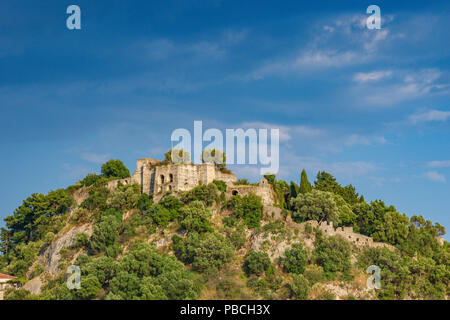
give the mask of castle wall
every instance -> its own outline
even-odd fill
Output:
[[[215,178],[215,165],[210,163],[205,163],[197,166],[199,183],[205,185],[212,183]]]
[[[215,170],[215,180],[219,180],[223,181],[228,184],[226,185],[231,185],[238,180],[234,174],[230,173],[223,173],[223,172],[219,170]]]
[[[131,177],[123,179],[108,182],[107,187],[111,190],[115,189],[120,184],[126,184],[137,183],[141,185],[141,190],[143,193],[156,195],[172,191],[187,191],[201,184],[207,185],[215,180],[221,180],[230,185],[237,180],[236,176],[231,173],[224,173],[216,169],[214,164],[207,163],[198,165],[190,164],[173,164],[161,165],[160,161],[150,158],[137,159],[137,168]]]
[[[301,223],[297,223],[292,220],[289,215],[286,220],[288,224],[292,227],[296,228],[303,232],[305,231],[305,226],[308,225],[313,228],[317,228],[322,232],[324,236],[341,236],[348,241],[359,247],[367,246],[377,248],[385,247],[393,251],[395,250],[395,247],[389,244],[380,242],[374,242],[372,238],[364,235],[353,232],[353,227],[339,227],[335,229],[332,222],[323,221],[319,224],[316,220],[312,220]]]
[[[258,186],[248,185],[229,185],[227,188],[226,198],[229,200],[233,195],[238,194],[242,196],[245,196],[251,193],[253,193],[261,197],[262,204],[266,206],[273,206],[274,202],[274,198],[272,188],[266,179],[262,179]]]

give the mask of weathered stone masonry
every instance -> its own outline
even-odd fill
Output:
[[[208,163],[198,165],[190,164],[167,164],[163,165],[160,161],[150,158],[137,159],[137,168],[131,177],[119,180],[112,181],[108,183],[108,188],[113,189],[120,183],[124,184],[137,183],[141,185],[141,189],[143,193],[156,195],[171,191],[187,191],[201,184],[206,185],[216,180],[224,181],[228,185],[232,185],[237,179],[235,175],[231,173],[224,173],[216,169],[214,164]]]

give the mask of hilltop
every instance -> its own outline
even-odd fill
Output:
[[[250,183],[244,179],[239,179],[223,165],[214,163],[194,164],[173,164],[167,156],[163,161],[147,158],[138,160],[136,170],[132,175],[120,160],[110,160],[102,166],[102,174],[90,174],[72,186],[42,194],[32,194],[5,221],[8,228],[2,228],[0,242],[0,272],[18,277],[15,281],[23,286],[19,289],[8,289],[4,294],[5,299],[446,299],[449,293],[450,265],[450,244],[440,237],[446,232],[443,227],[420,216],[409,217],[380,200],[367,203],[352,185],[342,186],[328,172],[319,172],[312,185],[304,170],[298,182],[286,182],[268,174],[258,183]],[[377,265],[381,271],[381,289],[367,287],[367,267]],[[68,290],[67,282],[71,280],[71,265],[81,269],[81,289]]]

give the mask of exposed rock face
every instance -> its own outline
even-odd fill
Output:
[[[251,239],[252,243],[250,248],[255,251],[265,251],[268,255],[271,260],[272,261],[284,255],[285,251],[289,249],[292,245],[291,241],[287,240],[277,241],[272,233],[265,238],[261,233]],[[270,244],[266,251],[263,248],[266,243]]]
[[[89,194],[89,190],[87,187],[83,187],[78,190],[74,192],[73,196],[77,206],[79,206],[84,200],[88,198]]]
[[[41,280],[39,276],[27,282],[23,287],[23,289],[27,290],[33,294],[35,295],[39,295],[41,292],[42,281]]]
[[[320,283],[316,285],[315,291],[325,291],[333,294],[336,300],[341,300],[346,299],[350,296],[352,296],[356,299],[361,300],[371,300],[376,298],[375,291],[364,286],[359,285],[359,286],[354,283],[348,283],[344,282],[340,283],[331,282],[329,283]]]
[[[89,236],[91,236],[93,232],[93,225],[86,224],[81,226],[73,228],[68,231],[53,241],[43,254],[44,264],[46,271],[53,275],[59,272],[59,266],[61,258],[60,253],[61,249],[68,247],[72,245],[76,235],[80,233],[85,233]]]

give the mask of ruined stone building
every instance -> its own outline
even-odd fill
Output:
[[[234,195],[238,195],[244,196],[253,193],[261,197],[262,204],[266,206],[273,206],[274,202],[274,197],[272,188],[267,179],[263,178],[258,185],[229,185],[227,188],[227,199],[230,199]]]
[[[258,185],[235,185],[237,178],[233,173],[223,172],[215,168],[215,164],[207,163],[197,165],[191,164],[165,164],[158,160],[151,158],[137,159],[137,168],[131,177],[119,180],[110,181],[108,184],[108,189],[114,189],[119,183],[124,184],[137,183],[141,185],[141,192],[154,196],[154,200],[157,201],[162,197],[164,193],[171,191],[188,191],[199,185],[206,185],[216,180],[224,181],[227,185],[226,198],[230,199],[232,195],[239,195],[244,196],[253,193],[260,196],[264,205],[271,206],[274,204],[273,189],[266,179],[262,179]]]
[[[111,181],[108,186],[112,188],[116,187],[119,182],[123,184],[136,183],[140,184],[143,193],[156,195],[171,191],[187,191],[201,184],[206,185],[216,180],[224,181],[228,185],[232,185],[237,179],[235,175],[231,173],[226,173],[216,169],[214,164],[210,163],[206,163],[197,165],[191,164],[164,164],[155,159],[149,158],[137,159],[137,168],[131,177],[119,180]]]

